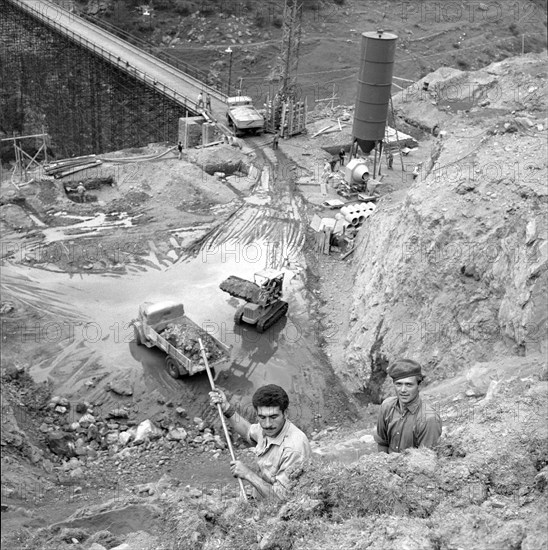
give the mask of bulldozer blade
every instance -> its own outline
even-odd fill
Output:
[[[236,276],[230,276],[220,284],[219,288],[233,296],[255,304],[259,303],[260,295],[260,287],[254,283]]]

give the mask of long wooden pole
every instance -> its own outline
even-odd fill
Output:
[[[392,96],[390,96],[390,106],[393,119],[394,127],[396,135],[396,139],[402,168],[402,172],[406,171],[405,170],[401,145],[399,140],[399,136],[397,126],[397,122],[395,116],[392,98]],[[402,175],[402,180],[403,178],[403,173]]]
[[[230,454],[233,461],[237,460],[236,459],[231,440],[226,423],[221,404],[217,402],[217,408]],[[205,364],[206,370],[212,391],[215,391],[216,389],[210,367],[209,366],[202,340],[199,337],[198,341],[200,346],[200,350]],[[245,490],[242,479],[237,477],[240,487],[240,492],[243,499],[247,501]]]

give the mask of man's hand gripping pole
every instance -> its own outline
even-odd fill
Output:
[[[223,412],[221,403],[217,403],[217,408],[230,454],[233,461],[236,460],[230,436],[228,430]],[[212,391],[216,390],[215,384],[213,378],[208,362],[205,350],[201,338],[198,338],[200,349],[204,362],[206,370]],[[247,502],[247,497],[243,483],[242,478],[237,478],[239,483],[241,496]]]

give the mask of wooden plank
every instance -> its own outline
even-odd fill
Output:
[[[330,125],[323,128],[311,136],[311,138],[313,138],[319,135],[333,126]]]
[[[353,247],[341,257],[341,260],[343,260],[347,258],[349,256],[354,252],[355,248]]]
[[[322,252],[327,255],[330,255],[330,248],[331,232],[332,234],[331,228],[326,227],[323,232],[324,238],[324,243]]]

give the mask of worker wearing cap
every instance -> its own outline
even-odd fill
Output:
[[[83,182],[79,182],[79,183],[76,190],[79,198],[79,202],[83,203],[86,202],[86,188]]]
[[[285,500],[299,475],[303,472],[311,453],[309,441],[306,435],[287,418],[287,411],[289,400],[287,393],[279,386],[272,384],[258,388],[251,399],[259,422],[252,424],[242,417],[228,401],[224,393],[217,389],[210,393],[211,404],[215,406],[220,403],[225,417],[235,431],[252,445],[257,459],[258,473],[241,461],[231,461],[231,474],[250,483],[254,489],[254,496],[263,498],[272,497],[279,500]]]
[[[396,397],[390,397],[383,401],[378,415],[376,439],[379,452],[398,453],[408,448],[417,448],[421,447],[434,448],[438,443],[442,430],[442,422],[436,411],[427,403],[423,402],[419,394],[419,390],[423,377],[420,363],[407,359],[399,359],[388,368],[388,374],[392,378],[396,393]]]

